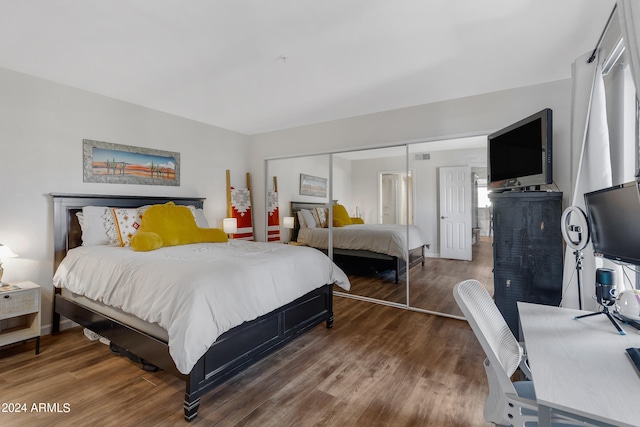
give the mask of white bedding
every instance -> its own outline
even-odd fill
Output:
[[[391,224],[353,224],[342,227],[333,227],[333,247],[342,249],[365,250],[395,256],[401,259],[405,259],[405,252],[407,248],[414,249],[426,244],[425,240],[420,229],[414,225],[408,226],[409,236],[409,245],[407,246],[407,226]],[[301,228],[298,233],[297,241],[315,248],[328,249],[329,228]]]
[[[206,243],[162,248],[152,252],[136,252],[128,248],[104,246],[80,247],[70,250],[54,275],[53,284],[128,312],[148,322],[157,323],[168,331],[169,339],[169,350],[178,370],[184,374],[189,373],[194,365],[222,333],[246,321],[252,320],[290,302],[314,289],[333,282],[347,290],[350,286],[347,276],[322,253],[312,248],[271,243],[263,243],[232,240],[227,243]]]

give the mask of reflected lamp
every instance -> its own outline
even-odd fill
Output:
[[[287,229],[293,229],[294,227],[294,217],[284,217],[283,220],[283,227]]]

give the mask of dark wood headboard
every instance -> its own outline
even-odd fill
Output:
[[[317,207],[323,207],[328,208],[330,204],[326,203],[303,202],[291,201],[290,204],[290,210],[291,214],[294,218],[294,228],[291,233],[291,241],[297,241],[298,232],[300,228],[300,225],[298,219],[298,211],[305,209],[312,210]]]
[[[82,244],[80,227],[76,213],[86,206],[102,206],[126,208],[132,208],[154,204],[161,204],[172,201],[178,205],[192,205],[202,209],[205,198],[141,196],[88,195],[74,194],[51,194],[54,204],[53,220],[54,230],[54,272],[66,255],[67,251]]]

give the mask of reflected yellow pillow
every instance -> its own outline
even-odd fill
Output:
[[[333,227],[342,227],[347,225],[356,224],[364,224],[364,220],[360,218],[356,217],[350,217],[345,207],[339,204],[335,204],[333,207]]]
[[[138,251],[151,251],[161,247],[208,242],[226,242],[228,238],[224,231],[218,228],[198,228],[192,213],[186,206],[177,206],[172,201],[162,205],[155,205],[148,208],[143,214],[140,228],[131,240],[132,249]]]
[[[352,224],[351,223],[351,220],[347,211],[345,207],[339,204],[335,204],[332,209],[333,217],[333,227],[340,227]]]

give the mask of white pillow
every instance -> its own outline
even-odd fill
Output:
[[[103,216],[109,208],[107,207],[95,206],[86,206],[81,210],[83,211],[76,214],[79,220],[82,232],[82,241],[84,246],[101,245],[109,245],[109,238],[106,232],[105,220]]]
[[[196,223],[199,228],[209,228],[209,225],[207,220],[204,214],[203,209],[196,208],[193,212]]]
[[[304,216],[301,209],[297,213],[298,218],[299,228],[305,228],[307,227],[306,223],[304,219]]]
[[[303,209],[301,211],[303,215],[305,223],[308,228],[313,228],[317,227],[317,223],[313,213],[309,210]]]

